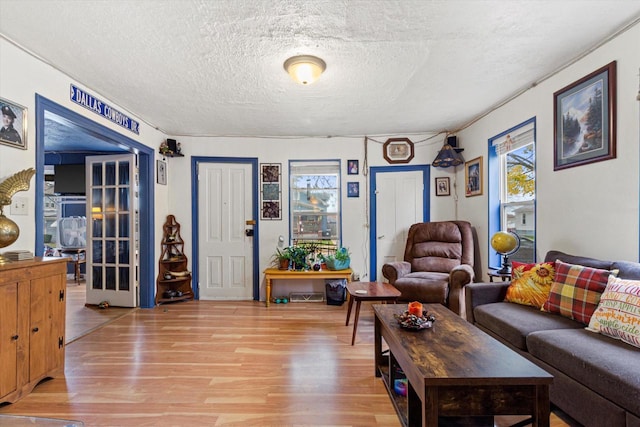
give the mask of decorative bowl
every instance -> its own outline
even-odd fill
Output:
[[[401,327],[410,330],[417,330],[428,329],[432,327],[436,317],[424,311],[421,317],[411,314],[407,310],[401,314],[395,314],[394,316],[397,320],[400,326]]]

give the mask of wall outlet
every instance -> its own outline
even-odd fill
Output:
[[[28,198],[15,197],[12,199],[11,208],[11,214],[14,215],[28,215]]]
[[[360,281],[360,276],[359,274],[354,272],[353,275],[353,281]]]

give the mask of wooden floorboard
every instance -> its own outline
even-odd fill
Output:
[[[13,414],[79,420],[87,426],[356,426],[399,426],[400,424],[381,380],[374,377],[373,356],[373,314],[370,303],[363,304],[356,342],[351,346],[352,326],[345,327],[346,306],[330,306],[320,303],[295,303],[272,305],[269,309],[259,302],[228,302],[190,301],[131,311],[66,345],[65,377],[48,380],[38,385],[33,392],[18,402],[0,407],[0,415]],[[497,420],[499,427],[519,421],[522,417],[508,417]],[[554,414],[551,425],[555,427],[570,425]]]

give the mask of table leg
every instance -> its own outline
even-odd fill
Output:
[[[267,276],[266,279],[266,307],[269,307],[270,305],[271,293],[271,280],[269,276]]]
[[[349,295],[351,294],[347,293],[348,297],[348,309],[347,313],[345,326],[349,326],[350,316],[353,304],[353,297],[349,297]]]
[[[535,413],[532,421],[532,425],[535,426],[548,427],[550,424],[550,414],[549,391],[549,385],[537,385],[536,388],[536,392]]]
[[[381,322],[377,315],[374,315],[374,357],[375,361],[374,366],[374,373],[375,377],[381,377],[381,373],[379,368],[382,364],[383,357],[382,354],[381,326]]]
[[[360,308],[361,304],[361,300],[357,298],[356,305],[356,309],[354,321],[354,325],[351,345],[354,345],[356,334],[359,317]]]

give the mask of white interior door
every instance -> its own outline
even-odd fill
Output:
[[[135,154],[123,154],[122,155],[92,156],[86,158],[87,204],[87,258],[86,279],[87,286],[86,299],[88,304],[97,304],[106,300],[111,306],[136,307],[139,301],[137,280],[139,236],[137,225],[138,205],[138,173]]]
[[[199,297],[203,300],[251,300],[253,296],[253,236],[247,236],[245,231],[254,229],[250,224],[254,219],[252,215],[253,202],[251,165],[242,163],[200,163],[198,169],[198,193],[199,265]]]
[[[375,196],[376,202],[376,278],[380,281],[384,279],[381,270],[383,265],[388,262],[399,261],[403,260],[404,252],[408,230],[411,225],[423,221],[424,215],[424,208],[423,191],[424,187],[422,171],[407,171],[405,172],[377,172],[375,181],[376,189]]]

